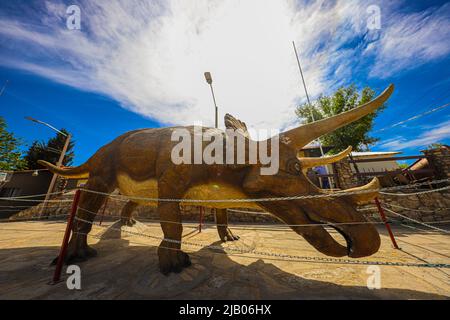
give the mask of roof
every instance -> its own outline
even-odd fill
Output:
[[[384,151],[380,151],[378,152],[351,152],[351,154],[352,156],[357,158],[360,157],[373,157],[388,156],[392,156],[402,153],[400,152],[394,152]]]

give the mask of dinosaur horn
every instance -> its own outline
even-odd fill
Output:
[[[299,160],[301,164],[302,169],[304,169],[311,168],[336,162],[344,158],[350,154],[352,150],[352,149],[351,145],[349,147],[340,153],[335,155],[321,158],[313,157],[299,157]]]
[[[325,134],[333,131],[341,127],[351,123],[371,113],[381,106],[391,95],[394,89],[394,85],[392,83],[386,90],[373,100],[363,105],[346,112],[337,115],[292,129],[281,134],[280,141],[283,141],[294,148],[300,149],[309,143]]]
[[[379,180],[375,176],[372,180],[372,181],[365,185],[363,186],[344,190],[342,191],[346,193],[349,192],[357,192],[361,191],[365,193],[353,194],[349,196],[352,201],[356,204],[357,203],[361,203],[373,200],[378,194],[380,188],[380,184]],[[371,191],[373,192],[368,192]]]

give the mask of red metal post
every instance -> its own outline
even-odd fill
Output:
[[[72,226],[78,206],[80,195],[80,190],[77,190],[74,196],[74,198],[72,203],[71,212],[69,216],[62,244],[61,245],[60,251],[57,262],[53,277],[53,284],[59,282],[61,274],[62,268],[67,250],[68,243],[72,228]]]
[[[376,197],[374,200],[379,212],[382,219],[388,232],[392,243],[395,249],[399,249],[399,248],[396,241],[392,231],[390,227],[389,223],[386,218],[383,208],[382,208],[378,198]]]
[[[202,230],[203,217],[204,213],[204,207],[200,207],[200,211],[199,226],[199,232],[203,231]]]
[[[102,224],[104,218],[105,210],[107,206],[109,198],[110,197],[107,197],[105,202],[103,208],[100,219],[99,225],[103,225]]]

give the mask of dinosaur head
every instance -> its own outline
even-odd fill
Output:
[[[350,147],[335,156],[319,158],[306,158],[297,156],[298,151],[307,144],[323,135],[355,121],[374,111],[384,103],[393,92],[394,86],[390,85],[382,94],[373,100],[359,107],[332,117],[295,128],[279,135],[279,171],[273,175],[260,175],[260,165],[252,166],[247,175],[243,186],[247,193],[257,197],[283,197],[307,195],[317,195],[313,198],[307,198],[269,202],[259,202],[260,205],[289,225],[319,251],[327,255],[339,257],[347,255],[354,258],[368,256],[378,251],[380,244],[380,238],[378,232],[372,224],[367,224],[363,215],[356,210],[356,203],[363,201],[367,201],[376,197],[379,184],[377,179],[364,186],[337,192],[339,196],[331,196],[330,190],[323,190],[315,186],[306,176],[306,169],[335,162],[345,157],[352,151]],[[345,243],[337,241],[327,230],[323,224],[332,224],[332,228],[342,235]],[[360,193],[347,194],[354,191],[364,191]]]

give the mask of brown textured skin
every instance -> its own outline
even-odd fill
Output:
[[[153,180],[157,181],[157,197],[162,198],[185,198],[194,187],[201,187],[213,183],[219,186],[231,186],[249,198],[293,196],[304,194],[319,194],[323,192],[310,183],[302,172],[298,172],[293,164],[298,162],[296,151],[280,142],[280,169],[278,174],[270,176],[260,175],[260,165],[208,165],[204,164],[192,165],[174,165],[171,160],[171,149],[179,142],[171,142],[172,128],[160,128],[138,130],[126,133],[100,149],[81,167],[90,175],[85,188],[111,194],[117,187],[123,195],[130,191],[120,189],[118,176],[126,174],[134,181],[141,182]],[[312,224],[323,222],[350,222],[365,221],[362,215],[357,212],[352,199],[346,197],[330,198],[253,203],[248,206],[261,208],[273,214],[289,225]],[[301,235],[320,252],[332,256],[362,257],[375,253],[380,245],[380,238],[375,228],[371,225],[353,225],[339,227],[339,231],[349,240],[349,247],[344,246],[335,241],[323,227],[291,227],[294,231]],[[157,207],[165,239],[181,241],[182,231],[182,219],[179,202],[158,202]],[[180,244],[163,240],[158,249],[160,268],[162,273],[178,272],[191,264],[188,255],[182,251]],[[76,221],[73,226],[73,233],[69,246],[66,262],[83,261],[97,253],[87,245],[87,235],[93,226],[89,223]],[[106,196],[82,191],[77,216],[93,222],[95,215],[81,209],[97,212],[106,200]],[[209,206],[218,207],[217,224],[227,225],[226,207],[241,207],[245,204],[225,203],[216,204],[204,203]],[[224,240],[233,240],[237,239],[226,226],[218,226],[219,236]],[[137,203],[130,201],[123,210],[124,219],[129,218]],[[232,198],[236,196],[218,190],[216,199]],[[211,196],[210,190],[204,197],[208,200]],[[202,196],[201,192],[194,196]]]

